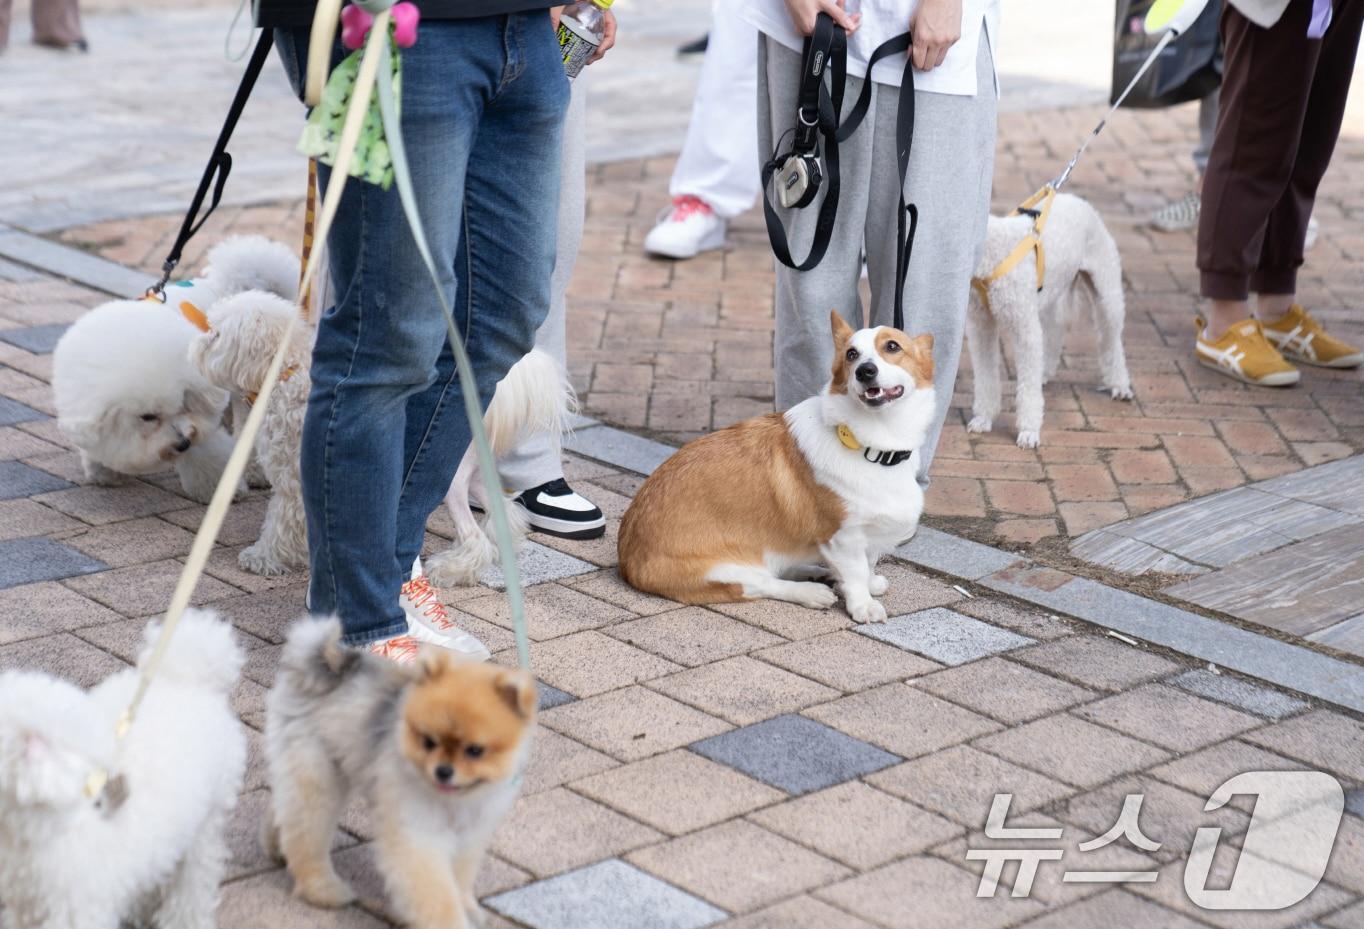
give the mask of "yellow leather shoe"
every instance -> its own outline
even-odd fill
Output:
[[[1195,352],[1199,363],[1243,382],[1259,386],[1290,386],[1299,382],[1300,373],[1294,366],[1287,362],[1266,336],[1259,320],[1251,319],[1243,320],[1231,326],[1220,338],[1213,340],[1206,338],[1206,322],[1198,316]]]
[[[1301,363],[1330,368],[1352,368],[1364,363],[1364,352],[1331,335],[1300,305],[1294,304],[1279,320],[1263,323],[1264,335],[1285,357]]]

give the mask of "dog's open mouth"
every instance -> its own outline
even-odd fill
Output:
[[[899,385],[885,388],[875,386],[867,388],[863,393],[861,399],[869,406],[876,407],[884,405],[903,396],[904,388]]]

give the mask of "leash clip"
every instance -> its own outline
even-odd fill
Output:
[[[164,303],[166,299],[165,294],[165,289],[176,266],[178,261],[174,259],[167,259],[163,265],[162,274],[159,280],[147,290],[145,296],[158,299]]]

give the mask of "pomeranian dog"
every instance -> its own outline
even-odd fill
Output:
[[[557,449],[576,405],[576,395],[562,368],[550,354],[535,348],[518,361],[498,384],[484,417],[484,425],[494,454],[499,456],[509,452],[530,437],[544,432]],[[474,585],[482,571],[497,559],[497,548],[470,509],[470,495],[487,510],[476,453],[471,445],[461,462],[445,499],[454,524],[454,542],[451,548],[430,558],[426,568],[430,580],[438,587]],[[508,505],[506,510],[514,537],[520,540],[529,528],[522,508]]]
[[[273,491],[258,540],[238,554],[242,569],[260,575],[282,574],[305,567],[308,553],[300,480],[301,433],[311,383],[308,370],[313,331],[302,323],[294,329],[279,382],[272,393],[255,444],[256,461]],[[211,327],[191,341],[188,354],[196,369],[213,385],[254,403],[270,362],[292,318],[299,312],[294,302],[264,291],[250,290],[218,302],[212,310]]]
[[[12,929],[79,929],[127,924],[172,929],[212,929],[227,853],[222,830],[240,789],[246,758],[246,739],[228,700],[244,659],[228,625],[209,611],[187,610],[133,725],[120,746],[115,745],[116,723],[133,696],[138,674],[123,670],[86,692],[65,681],[32,672],[12,671],[0,675],[0,919]],[[113,777],[103,792],[90,797],[86,786],[101,772]],[[145,662],[160,626],[146,628],[141,662]]]
[[[316,906],[341,907],[355,899],[352,890],[335,872],[329,850],[338,819],[353,791],[364,793],[377,828],[375,858],[393,904],[404,922],[415,929],[463,929],[481,914],[472,887],[492,832],[513,805],[527,760],[537,704],[535,680],[526,672],[483,663],[467,663],[443,649],[426,649],[413,664],[402,665],[363,651],[343,648],[337,619],[302,619],[291,630],[267,704],[266,747],[273,803],[262,832],[266,851],[285,860],[299,896]]]
[[[989,432],[1001,409],[1001,336],[1011,342],[1017,374],[1015,409],[1018,447],[1038,447],[1044,412],[1043,386],[1056,374],[1068,324],[1082,300],[1092,308],[1092,323],[1099,349],[1099,370],[1111,398],[1131,401],[1133,394],[1122,339],[1125,311],[1120,252],[1096,210],[1084,200],[1071,194],[1057,194],[1040,241],[1045,256],[1043,281],[1038,280],[1037,256],[1029,255],[1001,277],[989,281],[993,272],[1032,230],[1033,218],[1027,214],[989,217],[983,257],[969,299],[966,334],[974,376],[973,415],[966,429],[973,433]]]
[[[690,604],[773,598],[824,609],[837,601],[835,591],[820,581],[833,579],[851,617],[858,622],[883,622],[888,614],[876,598],[887,591],[888,581],[873,571],[880,556],[914,534],[923,508],[923,494],[917,481],[918,455],[934,417],[932,335],[911,336],[890,326],[853,330],[836,310],[831,315],[833,347],[832,378],[821,393],[784,412],[755,417],[684,445],[645,481],[623,517],[617,545],[621,578],[640,590]]]
[[[297,289],[297,259],[283,246],[258,236],[227,240],[209,253],[209,264],[200,278],[169,285],[162,298],[112,301],[96,307],[72,324],[54,349],[52,382],[60,427],[78,449],[86,480],[96,484],[119,484],[129,475],[153,473],[173,464],[186,495],[206,503],[216,486],[233,444],[222,423],[229,399],[227,391],[211,384],[188,359],[188,344],[209,324],[215,303],[243,290],[262,290],[292,299]]]

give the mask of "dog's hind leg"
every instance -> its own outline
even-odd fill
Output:
[[[462,459],[446,496],[445,501],[454,525],[454,540],[451,548],[430,558],[427,563],[426,572],[432,583],[438,587],[471,586],[477,583],[479,575],[495,560],[495,548],[473,515],[469,505],[471,486],[474,476],[479,473],[474,451],[471,447]]]
[[[1020,448],[1035,448],[1039,444],[1043,418],[1044,400],[1042,391],[1044,359],[1044,340],[1039,310],[1035,296],[1027,305],[1019,305],[1014,328],[1014,355],[1017,379],[1015,408],[1018,432],[1017,443]]]
[[[809,581],[794,581],[782,579],[764,565],[755,564],[723,563],[714,566],[707,574],[706,580],[719,584],[734,584],[742,588],[743,597],[751,599],[768,598],[782,600],[815,609],[827,608],[836,602],[837,596],[831,588],[820,583]]]
[[[320,746],[310,746],[294,739],[285,757],[271,760],[271,809],[267,814],[277,828],[278,850],[283,854],[294,881],[294,893],[313,905],[330,908],[346,906],[356,898],[352,889],[336,872],[330,854],[330,846],[347,793],[341,774]]]
[[[1001,406],[1000,370],[1001,366],[1000,343],[997,323],[982,304],[978,296],[973,293],[969,303],[966,322],[967,342],[973,370],[973,387],[972,418],[967,427],[968,432],[981,433],[990,431]]]
[[[1096,245],[1093,265],[1082,277],[1091,289],[1095,325],[1099,346],[1099,365],[1105,379],[1105,385],[1114,399],[1130,400],[1133,396],[1122,340],[1122,334],[1125,318],[1125,309],[1120,256],[1113,240],[1105,232]]]
[[[216,925],[215,913],[219,886],[229,854],[223,836],[228,811],[220,808],[213,811],[200,826],[195,840],[169,878],[153,920],[156,929],[213,929]]]

